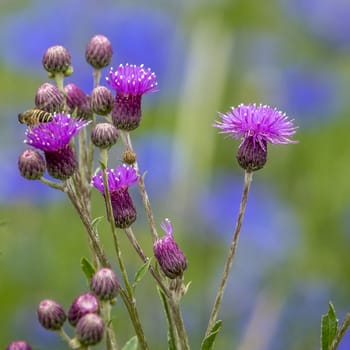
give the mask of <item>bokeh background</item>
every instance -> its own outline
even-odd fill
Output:
[[[26,339],[36,349],[63,349],[64,345],[57,334],[42,330],[36,319],[35,309],[42,298],[56,299],[68,308],[74,297],[88,289],[79,265],[82,256],[88,256],[86,235],[73,208],[64,195],[39,183],[27,181],[17,173],[17,159],[24,146],[24,127],[17,122],[17,113],[33,106],[36,87],[49,80],[40,62],[46,48],[58,44],[65,46],[72,54],[74,73],[66,82],[74,82],[88,94],[92,88],[92,70],[84,60],[85,45],[94,34],[105,34],[114,46],[113,66],[123,63],[145,64],[157,73],[160,91],[144,97],[142,126],[131,134],[142,170],[147,171],[146,182],[157,223],[168,217],[172,220],[176,238],[190,261],[185,280],[193,283],[183,301],[184,316],[193,349],[199,349],[223,266],[238,210],[243,174],[235,160],[238,142],[221,136],[212,126],[218,111],[225,112],[233,105],[256,102],[275,106],[287,113],[299,127],[296,145],[270,147],[268,163],[265,168],[255,174],[237,254],[220,314],[224,325],[217,339],[216,349],[260,350],[319,350],[319,328],[321,315],[328,310],[328,301],[332,299],[341,321],[350,307],[350,161],[350,103],[350,2],[346,0],[191,0],[161,1],[63,0],[59,1],[29,0],[0,0],[0,168],[1,172],[0,193],[0,348],[4,349],[12,339]],[[146,276],[137,289],[137,298],[144,327],[152,349],[166,349],[165,321],[151,277]],[[114,308],[113,316],[120,345],[134,334],[123,305],[120,301]],[[151,240],[137,189],[132,194],[139,210],[135,231],[147,252],[151,254]],[[122,239],[124,254],[131,276],[141,263],[128,243]],[[114,258],[108,226],[103,222],[100,227],[101,237],[110,258]],[[94,216],[104,215],[104,205],[100,195],[94,195]],[[120,145],[110,154],[116,165],[120,162]],[[350,349],[350,335],[338,347],[342,350]]]

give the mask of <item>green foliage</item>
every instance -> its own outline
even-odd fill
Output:
[[[323,315],[321,321],[321,350],[328,350],[337,332],[338,324],[338,319],[337,319],[335,310],[333,305],[330,301],[329,304],[329,309],[327,313],[328,314]]]
[[[81,268],[87,279],[88,283],[90,283],[91,279],[95,273],[96,271],[96,270],[93,266],[88,260],[87,258],[83,257],[82,257],[80,262]]]
[[[135,289],[137,284],[140,282],[148,270],[152,259],[150,259],[143,264],[142,264],[135,274],[133,285],[132,284],[133,289]]]
[[[216,337],[222,325],[222,321],[220,320],[218,320],[214,325],[211,331],[208,336],[204,339],[201,346],[201,350],[211,350],[213,347],[215,340]]]
[[[138,341],[137,336],[135,336],[133,337],[127,341],[125,345],[123,346],[122,350],[137,350],[138,346]]]

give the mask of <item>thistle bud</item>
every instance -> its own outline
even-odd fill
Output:
[[[91,66],[97,69],[100,69],[104,67],[108,66],[112,58],[113,53],[112,46],[108,38],[102,35],[95,35],[91,39],[87,45],[85,54],[86,60]]]
[[[44,110],[51,113],[55,112],[59,112],[63,110],[64,102],[64,96],[62,92],[55,86],[49,83],[43,83],[38,89],[35,96],[35,104],[38,109]]]
[[[87,346],[94,345],[98,343],[102,340],[105,328],[104,323],[100,316],[90,313],[83,316],[78,322],[76,326],[76,336],[79,341],[83,346]]]
[[[37,312],[38,319],[40,323],[45,329],[52,330],[57,330],[61,329],[67,317],[64,310],[62,306],[55,301],[51,300],[44,300],[40,302],[38,307]]]
[[[90,99],[88,95],[76,85],[72,83],[65,85],[64,89],[66,93],[66,100],[68,108],[69,108],[68,113],[72,114],[76,111],[78,117],[85,120],[90,119],[92,115],[90,107]]]
[[[44,158],[36,151],[32,149],[25,149],[19,157],[18,162],[18,167],[21,175],[25,178],[29,180],[36,180],[40,179],[43,175],[46,169],[46,164]]]
[[[110,269],[106,268],[102,268],[95,273],[91,280],[90,284],[90,288],[93,293],[98,296],[99,300],[110,300],[114,299],[117,295],[119,288],[119,283],[116,274]]]
[[[135,163],[136,161],[136,153],[130,150],[127,150],[122,153],[122,159],[124,163],[131,165]]]
[[[53,74],[57,73],[61,73],[65,74],[71,66],[71,56],[68,50],[62,46],[58,45],[50,47],[46,50],[44,54],[42,59],[42,63],[46,71]]]
[[[169,219],[165,219],[165,222],[161,224],[162,229],[165,231],[166,235],[160,239],[155,242],[153,248],[155,256],[161,268],[165,275],[171,279],[177,278],[182,276],[184,271],[187,267],[187,261],[185,256],[176,243],[172,235],[173,231],[171,223]]]
[[[17,340],[19,341],[14,341],[9,344],[6,349],[7,350],[32,350],[31,346],[27,343],[28,342]]]
[[[84,293],[75,298],[72,304],[69,309],[68,314],[68,320],[72,326],[76,326],[79,320],[85,315],[91,313],[99,313],[100,309],[99,306],[99,302],[97,298],[94,294],[90,293]]]
[[[91,131],[91,139],[94,145],[99,148],[108,149],[116,143],[118,138],[118,132],[114,125],[113,125],[109,123],[97,123],[99,124],[95,124]]]
[[[112,93],[110,90],[103,86],[99,86],[95,88],[94,88],[91,93],[91,97],[90,101],[91,109],[94,113],[101,115],[108,115],[112,110],[114,102],[114,98]]]

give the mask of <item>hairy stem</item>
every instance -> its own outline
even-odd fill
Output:
[[[148,220],[152,237],[153,242],[154,242],[158,239],[158,235],[155,224],[154,217],[149,198],[146,189],[143,176],[141,176],[137,160],[136,160],[134,164],[134,167],[138,176],[139,176],[138,185],[141,196]],[[133,152],[134,152],[132,145],[130,136],[129,132],[123,131],[121,131],[121,133],[122,139],[127,149]]]
[[[343,323],[338,331],[335,336],[329,348],[329,350],[333,350],[337,349],[338,346],[344,335],[346,331],[349,327],[350,325],[350,310],[345,316]]]
[[[225,265],[222,277],[209,320],[208,325],[206,332],[206,336],[209,335],[217,319],[223,296],[224,292],[235,255],[238,243],[241,228],[243,220],[249,192],[253,174],[252,172],[246,171],[245,174],[244,184],[240,206],[239,213],[237,219],[232,241],[230,246],[228,256]]]

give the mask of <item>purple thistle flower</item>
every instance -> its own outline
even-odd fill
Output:
[[[157,86],[156,75],[150,68],[146,68],[142,65],[139,66],[126,64],[126,65],[120,65],[115,72],[112,67],[110,70],[109,75],[106,79],[108,83],[116,92],[116,98],[112,113],[112,119],[114,124],[118,129],[130,131],[138,127],[141,119],[141,98],[143,94],[150,93],[158,91]]]
[[[50,175],[56,179],[65,180],[72,176],[77,166],[77,162],[74,154],[69,144],[71,138],[77,134],[81,129],[90,123],[83,120],[75,120],[68,115],[61,113],[63,114],[55,114],[53,120],[47,123],[40,123],[36,126],[32,128],[28,128],[26,132],[26,139],[24,142],[44,152],[47,166],[47,170]]]
[[[106,268],[102,268],[97,271],[92,278],[90,282],[90,288],[93,293],[98,296],[100,300],[113,300],[117,296],[119,288],[119,282],[116,275],[112,269]]]
[[[289,120],[285,113],[265,105],[259,105],[253,104],[245,105],[241,104],[236,108],[232,107],[230,111],[226,114],[218,113],[222,121],[216,121],[213,126],[221,129],[221,133],[226,133],[230,136],[237,139],[242,139],[239,149],[237,157],[240,166],[248,171],[253,171],[262,168],[266,162],[267,156],[267,143],[280,144],[297,143],[289,138],[295,134],[297,127],[293,126],[293,120]]]
[[[84,346],[94,345],[98,343],[102,340],[104,333],[105,327],[104,322],[101,317],[92,313],[90,313],[83,316],[78,322],[76,326],[76,336],[80,343]]]
[[[182,276],[184,271],[187,267],[187,262],[186,258],[184,254],[178,246],[175,241],[173,237],[173,229],[171,223],[169,219],[165,219],[165,221],[160,225],[166,234],[165,236],[155,242],[153,248],[155,256],[161,268],[165,275],[171,279]]]
[[[128,190],[128,186],[135,184],[138,180],[138,176],[134,168],[130,166],[123,165],[118,167],[115,169],[107,169],[107,178],[113,213],[114,221],[117,228],[128,228],[136,219],[136,210],[134,206]],[[92,178],[92,185],[96,188],[105,196],[105,193],[102,170]]]

